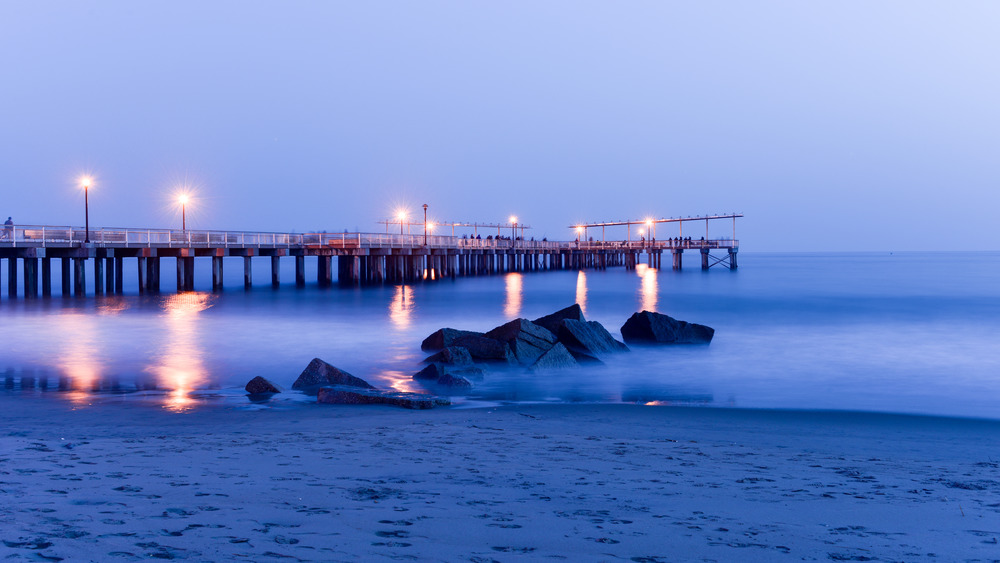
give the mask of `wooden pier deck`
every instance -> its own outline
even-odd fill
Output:
[[[85,228],[30,225],[13,225],[0,230],[0,262],[6,262],[8,298],[52,296],[52,260],[60,261],[61,295],[88,296],[87,279],[88,260],[92,269],[94,286],[88,294],[123,293],[126,258],[136,261],[134,270],[140,293],[160,291],[161,259],[171,258],[175,260],[178,291],[194,290],[195,258],[210,258],[213,291],[223,288],[223,258],[243,257],[244,287],[251,287],[253,258],[270,258],[272,286],[280,286],[280,259],[285,256],[295,261],[295,286],[305,286],[306,257],[317,259],[317,282],[322,286],[334,285],[333,258],[337,258],[337,282],[346,286],[391,283],[411,283],[460,277],[554,270],[619,267],[633,268],[644,260],[652,267],[660,268],[662,253],[671,253],[673,269],[681,269],[684,251],[699,251],[703,270],[717,265],[736,270],[739,241],[732,239],[703,240],[595,241],[543,241],[365,233],[283,233],[119,228],[90,229],[88,239]],[[711,256],[713,250],[726,251],[722,257]]]

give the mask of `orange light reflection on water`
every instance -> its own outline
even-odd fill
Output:
[[[396,370],[387,370],[382,372],[382,376],[384,377],[389,388],[395,391],[404,392],[425,393],[427,390],[412,378],[412,373],[408,373]]]
[[[65,395],[73,403],[81,406],[89,404],[94,391],[99,390],[102,373],[105,367],[97,354],[101,347],[96,323],[93,317],[76,312],[68,312],[58,316],[59,332],[65,345],[60,357],[59,369],[67,378],[69,392]]]
[[[583,270],[579,270],[577,280],[575,302],[579,305],[584,315],[586,315],[587,295],[587,285],[586,274]]]
[[[162,303],[167,338],[161,355],[158,359],[159,363],[149,370],[158,378],[157,385],[171,390],[163,407],[176,412],[183,412],[189,410],[194,402],[189,394],[208,379],[204,363],[204,351],[198,344],[199,330],[198,323],[200,314],[212,306],[213,297],[207,293],[186,292],[178,295],[166,297]]]
[[[640,288],[639,292],[640,310],[644,310],[654,312],[657,310],[658,296],[658,286],[657,269],[652,268],[645,264],[637,264],[636,268],[636,272],[640,279]]]
[[[392,301],[389,303],[389,317],[392,324],[400,329],[407,328],[412,322],[411,318],[414,306],[413,299],[414,293],[412,287],[404,285],[396,286]]]
[[[504,312],[507,317],[515,318],[519,316],[521,312],[523,299],[522,274],[518,273],[508,273],[505,278],[505,283],[506,299],[504,308]]]

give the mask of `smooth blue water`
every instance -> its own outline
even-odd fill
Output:
[[[420,340],[442,325],[484,331],[515,317],[535,318],[578,301],[589,319],[600,321],[615,334],[631,313],[646,308],[716,328],[712,346],[643,348],[609,359],[606,365],[546,375],[493,371],[463,401],[623,401],[767,408],[838,409],[1000,418],[1000,253],[792,254],[740,254],[740,270],[625,270],[554,272],[460,279],[420,285],[357,289],[265,288],[266,267],[255,274],[262,285],[251,290],[97,298],[0,301],[0,370],[6,369],[6,395],[46,394],[83,405],[99,400],[148,400],[179,411],[217,403],[246,404],[241,386],[258,374],[288,387],[312,357],[319,357],[380,386],[424,390],[409,378],[421,365]],[[234,261],[227,272],[232,287],[241,273]],[[305,399],[288,393],[275,401],[278,405]],[[46,378],[47,391],[30,383]],[[196,285],[210,285],[203,270]]]

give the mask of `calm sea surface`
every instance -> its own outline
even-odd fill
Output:
[[[614,335],[632,312],[647,309],[716,328],[715,340],[709,347],[635,348],[598,366],[543,376],[495,371],[457,402],[472,405],[514,401],[578,401],[655,403],[758,408],[838,409],[1000,418],[1000,253],[758,254],[740,253],[740,270],[651,270],[565,271],[462,279],[420,285],[354,289],[285,286],[272,291],[265,259],[256,269],[255,289],[243,291],[241,262],[230,263],[224,293],[170,293],[166,274],[161,296],[137,296],[134,284],[123,297],[7,300],[4,273],[0,311],[0,372],[5,372],[5,398],[37,394],[85,407],[122,401],[142,401],[179,411],[223,405],[251,405],[241,387],[258,374],[288,388],[308,361],[317,356],[378,386],[423,391],[411,378],[425,356],[418,347],[424,336],[443,326],[484,331],[516,317],[535,318],[576,302],[582,305],[589,320],[601,321]],[[276,396],[270,405],[290,406],[307,399],[295,392]],[[210,287],[208,267],[201,263],[195,287]],[[165,258],[163,272],[171,272],[172,264]],[[294,279],[290,268],[282,279]]]

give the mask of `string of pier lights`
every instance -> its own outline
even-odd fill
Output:
[[[89,234],[89,190],[94,184],[93,177],[86,175],[80,178],[79,183],[85,194],[85,243],[90,243]],[[186,232],[186,206],[191,200],[190,194],[182,191],[177,197],[177,203],[180,204],[182,212],[182,230]]]

